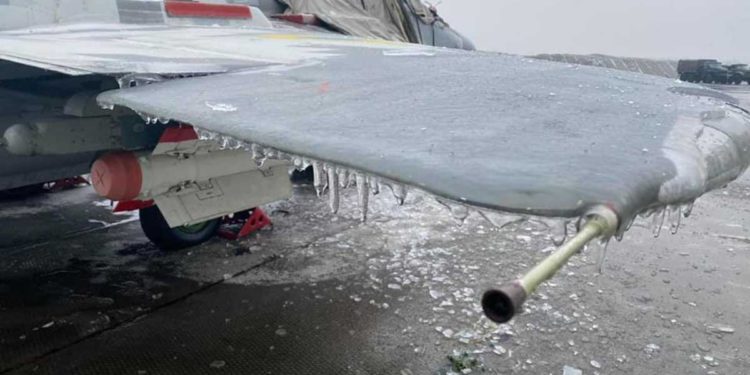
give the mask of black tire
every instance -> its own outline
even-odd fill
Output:
[[[202,243],[212,238],[215,234],[220,224],[220,219],[215,219],[191,226],[184,227],[170,228],[157,206],[156,205],[140,210],[140,223],[143,231],[147,238],[162,250],[177,250],[197,245]]]
[[[314,178],[313,167],[311,166],[301,171],[294,170],[290,176],[291,181],[294,183],[312,183]]]
[[[45,186],[44,182],[39,184],[29,185],[12,189],[0,191],[0,200],[18,200],[41,194],[46,192]]]

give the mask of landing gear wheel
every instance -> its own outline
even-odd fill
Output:
[[[25,186],[3,191],[0,191],[0,200],[10,200],[27,198],[28,197],[41,194],[45,192],[45,184],[37,184]]]
[[[208,240],[214,236],[220,224],[220,219],[214,219],[202,223],[174,228],[170,228],[157,206],[155,205],[139,211],[140,215],[140,224],[145,235],[156,245],[163,250],[176,250],[200,244]]]

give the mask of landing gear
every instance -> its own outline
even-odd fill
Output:
[[[8,190],[0,191],[0,200],[10,200],[21,199],[36,195],[41,194],[45,192],[45,186],[44,182],[39,184],[36,184],[12,189]]]
[[[140,222],[144,233],[155,245],[164,250],[176,250],[200,244],[208,240],[214,236],[219,226],[221,220],[217,218],[212,220],[197,224],[170,228],[156,204],[146,208],[140,209]]]

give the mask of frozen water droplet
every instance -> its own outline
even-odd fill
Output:
[[[367,181],[367,177],[360,173],[356,173],[356,182],[358,194],[358,198],[361,212],[361,219],[364,223],[367,219],[368,210],[369,196],[370,190]]]
[[[317,195],[319,198],[323,194],[325,187],[327,184],[327,178],[324,167],[322,162],[318,161],[312,161],[313,171],[313,185]]]
[[[368,183],[370,187],[372,195],[378,195],[380,192],[380,179],[374,176],[370,176],[372,177],[369,177]]]
[[[680,225],[682,216],[681,211],[681,206],[677,205],[673,205],[668,208],[669,212],[669,216],[670,230],[671,234],[676,234],[679,230]]]
[[[393,183],[395,184],[390,185],[391,190],[394,197],[399,205],[403,205],[405,201],[407,194],[407,189],[405,185],[397,183]]]
[[[332,212],[332,213],[336,214],[338,212],[340,200],[339,195],[339,175],[335,167],[329,166],[326,171],[328,176],[329,196],[329,206]]]
[[[691,214],[694,206],[694,202],[692,202],[685,204],[682,208],[682,215],[686,218],[688,218]]]
[[[295,169],[295,170],[300,171],[304,170],[302,158],[295,156],[293,157],[292,158],[292,163]]]
[[[653,213],[652,226],[652,232],[655,237],[659,237],[661,230],[662,226],[663,226],[666,214],[666,209],[661,208]]]

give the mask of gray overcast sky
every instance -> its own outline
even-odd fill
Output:
[[[741,61],[750,63],[750,0],[444,0],[438,7],[439,13],[455,28],[472,39],[480,49],[522,54],[551,53],[602,53],[620,56],[666,58],[717,58],[727,61]]]

